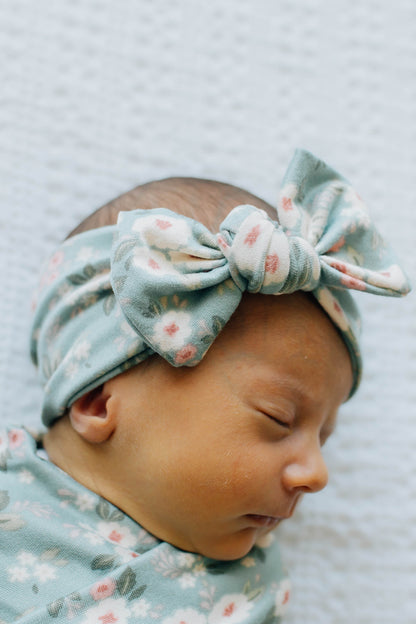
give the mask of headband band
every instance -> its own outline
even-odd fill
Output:
[[[121,212],[117,225],[88,231],[66,241],[52,258],[41,282],[41,290],[33,325],[32,358],[39,367],[45,390],[43,421],[48,426],[83,394],[143,360],[157,352],[173,366],[197,365],[238,306],[244,291],[274,295],[287,294],[299,290],[310,291],[337,327],[349,350],[353,371],[352,395],[359,383],[362,368],[359,344],[360,318],[349,290],[356,289],[379,295],[400,296],[410,291],[408,283],[392,252],[374,228],[363,202],[344,178],[308,152],[297,150],[284,179],[278,206],[279,223],[270,219],[265,212],[249,205],[238,206],[229,213],[216,236],[199,222],[162,208]]]

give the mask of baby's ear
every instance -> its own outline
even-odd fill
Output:
[[[116,424],[116,416],[109,403],[111,396],[106,390],[105,384],[88,392],[74,402],[69,411],[69,416],[72,427],[80,436],[90,443],[97,444],[104,442],[109,439],[114,431]]]

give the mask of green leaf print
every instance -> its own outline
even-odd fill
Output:
[[[4,471],[5,473],[7,470],[7,461],[11,456],[9,451],[7,449],[7,451],[1,454],[0,455],[0,470]]]
[[[89,279],[93,278],[96,274],[96,272],[95,268],[91,265],[90,264],[85,266],[84,271],[83,271],[87,278]]]
[[[142,585],[134,590],[130,595],[128,599],[128,601],[131,601],[141,597],[147,588],[147,585]]]
[[[22,517],[17,514],[8,513],[10,514],[0,514],[0,530],[7,531],[14,531],[18,530],[24,526],[25,526],[25,522]]]
[[[261,562],[264,562],[266,559],[266,554],[264,549],[259,547],[255,545],[250,552],[250,556],[251,555],[258,558]]]
[[[61,598],[49,604],[47,607],[48,612],[50,616],[55,618],[59,616],[59,614],[62,609],[64,605],[64,600],[65,599]]]
[[[106,500],[102,499],[100,499],[100,500],[96,507],[96,511],[100,518],[104,519],[105,520],[109,520],[110,516],[110,508],[109,504]]]
[[[231,561],[223,560],[225,561],[217,560],[207,563],[206,568],[209,573],[215,575],[219,575],[227,573],[230,570],[240,565],[239,561]]]
[[[84,284],[89,278],[83,274],[79,273],[77,274],[72,274],[67,277],[67,279],[71,284],[76,286]]]
[[[120,595],[124,596],[130,592],[133,588],[135,584],[136,580],[136,574],[132,571],[130,567],[127,567],[120,577],[117,581],[117,588],[120,594]]]
[[[7,491],[3,490],[1,491],[0,492],[0,511],[6,508],[8,505],[10,501],[10,498]]]
[[[114,308],[116,303],[116,300],[114,295],[110,295],[104,299],[103,306],[104,312],[106,316],[109,316]]]
[[[129,253],[136,247],[136,243],[135,241],[127,240],[119,245],[115,253],[114,258],[114,262],[119,262]]]
[[[115,565],[119,558],[114,555],[99,555],[95,557],[91,563],[91,570],[106,570],[111,568]]]
[[[225,324],[225,322],[223,318],[217,315],[213,316],[212,326],[213,332],[216,334],[220,333],[223,328]]]
[[[51,547],[43,552],[39,558],[43,561],[49,561],[55,558],[59,554],[60,550],[59,548],[55,547]]]
[[[118,510],[114,510],[111,514],[109,518],[110,521],[113,522],[119,522],[123,520],[125,516],[124,516],[123,512],[122,512]]]

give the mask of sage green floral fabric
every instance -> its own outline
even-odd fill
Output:
[[[158,624],[271,624],[280,622],[289,600],[290,584],[282,569],[277,543],[270,533],[245,557],[236,561],[222,562],[185,552],[155,538],[119,509],[78,483],[46,459],[39,458],[35,438],[22,428],[0,429],[0,623],[7,624],[17,621],[21,624],[143,624],[151,622]]]
[[[310,153],[298,149],[283,180],[275,221],[270,219],[264,211],[249,205],[236,206],[222,223],[216,235],[200,223],[164,208],[119,213],[118,225],[85,232],[65,242],[52,258],[42,278],[33,325],[32,356],[39,369],[45,392],[43,419],[47,425],[63,414],[69,405],[84,393],[156,352],[174,366],[194,366],[199,362],[238,306],[243,292],[279,295],[301,290],[311,292],[336,326],[348,347],[353,368],[353,394],[359,383],[362,367],[359,343],[360,317],[350,291],[355,289],[378,295],[399,296],[408,293],[409,284],[393,252],[374,227],[363,201],[344,178]]]

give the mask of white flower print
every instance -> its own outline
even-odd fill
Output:
[[[87,359],[89,356],[92,344],[87,340],[83,339],[85,340],[81,340],[74,345],[72,349],[72,353],[74,357],[78,360],[80,360]]]
[[[300,218],[301,214],[297,206],[294,201],[298,193],[298,189],[296,185],[292,183],[287,183],[281,190],[279,196],[278,207],[279,223],[286,228],[292,229],[291,228],[295,227]]]
[[[73,361],[69,361],[69,362],[65,368],[64,373],[66,378],[73,379],[78,374],[79,370],[79,365],[78,363]]]
[[[198,577],[199,576],[205,576],[206,574],[206,568],[204,564],[202,563],[198,563],[194,566],[193,570],[193,574]]]
[[[162,253],[146,247],[138,247],[134,250],[133,257],[133,265],[138,268],[155,276],[161,275],[162,276],[172,275],[183,281],[184,275],[175,269],[173,263]]]
[[[163,619],[162,624],[208,624],[205,616],[192,608],[178,609],[173,615]]]
[[[81,493],[83,494],[78,494],[75,500],[75,505],[82,511],[90,510],[94,508],[96,504],[96,497],[93,496],[87,493]]]
[[[97,526],[98,533],[108,540],[125,548],[133,548],[137,542],[136,536],[132,533],[128,527],[125,527],[116,522],[99,522]]]
[[[289,601],[291,588],[291,584],[289,579],[285,579],[280,583],[276,594],[275,601],[275,615],[278,616],[284,615],[286,613]]]
[[[129,345],[127,352],[128,355],[131,356],[137,351],[139,346],[142,341],[135,331],[127,321],[122,321],[119,327],[120,335],[115,338],[113,342],[116,346],[118,352],[122,352],[125,351],[127,346]]]
[[[190,588],[194,587],[196,583],[196,578],[191,572],[187,572],[182,574],[179,578],[179,583],[182,589]]]
[[[126,605],[126,601],[122,598],[114,598],[110,597],[99,602],[98,605],[86,611],[86,617],[82,620],[81,624],[128,624],[130,612]]]
[[[266,549],[264,548],[268,548],[275,542],[276,538],[273,531],[269,532],[264,534],[265,535],[260,535],[256,540],[255,544],[261,548]]]
[[[241,622],[244,622],[251,610],[253,605],[244,594],[229,594],[222,597],[214,606],[208,618],[208,624],[237,624]]]
[[[152,246],[157,249],[163,250],[167,249],[176,250],[187,244],[191,234],[190,226],[183,217],[176,217],[176,215],[153,214],[137,218],[131,228],[134,232],[139,232],[142,238],[146,242],[147,246]]]
[[[18,477],[20,482],[25,484],[29,484],[33,482],[35,478],[33,474],[28,470],[26,469],[22,469],[19,473]]]
[[[31,553],[27,551],[22,551],[18,554],[17,559],[21,565],[27,566],[31,566],[36,564],[37,560],[37,558]]]
[[[160,320],[154,325],[154,332],[152,337],[152,341],[157,348],[163,351],[178,350],[185,345],[192,331],[191,324],[191,315],[182,311],[170,311],[161,316]]]
[[[367,279],[368,283],[383,288],[393,288],[405,291],[407,286],[407,279],[399,265],[395,264],[388,267],[383,272],[369,271]]]
[[[191,568],[193,565],[195,561],[195,555],[190,554],[192,553],[188,553],[182,552],[184,553],[180,553],[177,557],[177,561],[179,565],[180,566],[184,568]]]
[[[28,551],[21,551],[17,556],[18,565],[12,566],[7,569],[10,582],[20,582],[22,583],[30,579],[32,579],[41,584],[51,580],[56,579],[57,575],[56,569],[48,563],[41,561],[42,557],[38,558]],[[45,552],[49,554],[50,550]],[[60,564],[59,560],[56,564]],[[56,555],[51,557],[55,558]]]
[[[94,249],[91,247],[86,246],[81,248],[80,249],[77,254],[75,260],[83,263],[89,261],[94,255]]]
[[[13,566],[7,569],[9,576],[10,582],[19,582],[24,583],[30,576],[28,569],[22,566]]]
[[[34,566],[33,573],[35,577],[40,583],[44,583],[50,580],[54,580],[56,577],[56,572],[53,567],[46,563],[41,563]]]
[[[133,615],[141,617],[145,617],[148,615],[151,605],[146,599],[142,598],[137,601],[133,602],[131,607],[131,611]]]
[[[340,305],[336,299],[329,290],[325,288],[317,289],[317,297],[319,302],[329,315],[337,326],[343,331],[347,331],[349,327],[349,322]]]

